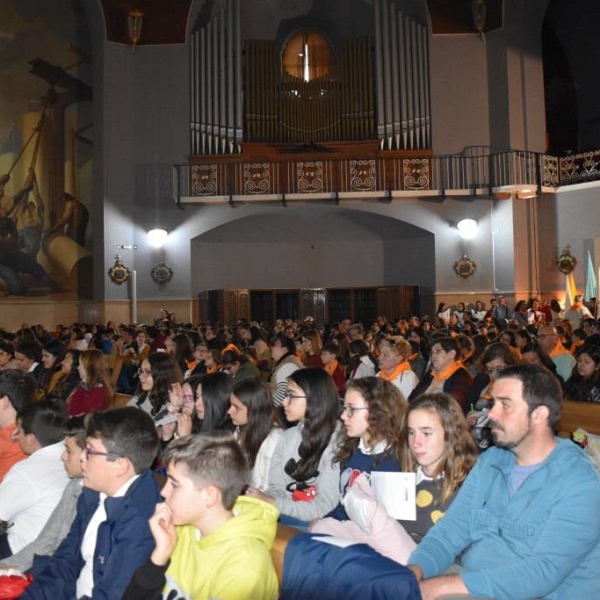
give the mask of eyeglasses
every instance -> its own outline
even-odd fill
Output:
[[[140,376],[150,377],[152,374],[151,370],[147,369],[143,369],[139,368],[137,372],[139,377]]]
[[[487,367],[485,368],[485,372],[489,375],[493,375],[506,368],[506,365],[501,365],[503,366],[498,366],[489,368]]]
[[[284,396],[284,399],[286,399],[291,402],[292,401],[296,399],[302,398],[306,398],[306,395],[297,395],[290,392],[286,392]]]
[[[121,456],[115,453],[111,452],[100,452],[95,450],[89,446],[86,445],[83,452],[84,452],[87,458],[93,456],[104,456],[113,459],[122,458]]]
[[[195,399],[193,395],[189,394],[187,395],[183,395],[183,402],[186,403],[193,403]]]
[[[347,405],[343,405],[342,408],[342,414],[347,414],[345,415],[351,418],[352,418],[356,412],[361,411],[369,410],[369,408],[367,407],[355,407]]]

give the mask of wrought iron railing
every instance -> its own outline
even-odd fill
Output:
[[[218,158],[206,157],[206,161],[190,165],[175,165],[174,170],[174,197],[177,202],[203,202],[226,199],[261,200],[329,197],[339,199],[364,196],[389,198],[405,195],[457,195],[486,196],[493,193],[530,188],[539,192],[544,188],[554,188],[600,179],[600,150],[561,158],[529,151],[509,151],[489,153],[475,152],[449,156],[402,157],[397,154],[383,154],[376,158],[358,158],[346,159],[334,158],[324,153],[300,157],[266,160],[253,160],[240,155]]]

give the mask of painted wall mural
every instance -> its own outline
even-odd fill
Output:
[[[44,2],[33,0],[0,0],[0,296],[50,296],[58,300],[91,297],[92,245],[90,220],[92,192],[93,137],[92,106],[92,72],[90,38],[85,17],[78,2],[63,0]]]

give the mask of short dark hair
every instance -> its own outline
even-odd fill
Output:
[[[65,437],[72,437],[79,448],[84,449],[86,445],[86,440],[87,434],[85,424],[85,415],[80,415],[68,418],[63,427],[63,433]]]
[[[248,468],[246,459],[240,446],[234,439],[232,433],[221,431],[213,431],[204,433],[186,436],[173,441],[168,447],[163,456],[163,462],[167,468],[171,465],[184,465],[189,477],[197,488],[207,485],[213,485],[221,491],[223,507],[230,511],[245,485],[248,477]]]
[[[10,355],[11,358],[14,358],[14,355],[15,349],[13,344],[5,339],[0,339],[0,350],[4,351],[6,354]]]
[[[101,412],[93,412],[88,415],[85,423],[87,436],[101,440],[107,451],[130,460],[137,475],[150,468],[157,454],[159,445],[159,439],[153,419],[143,410],[133,407],[125,407]]]
[[[28,434],[33,434],[41,446],[45,447],[62,441],[64,436],[63,431],[63,427],[66,419],[66,415],[63,406],[55,400],[45,399],[38,402],[29,403],[17,413],[17,420],[23,433]]]
[[[0,398],[7,396],[17,413],[27,405],[34,401],[36,389],[36,382],[32,375],[16,369],[10,369],[0,373]]]
[[[511,378],[521,381],[524,401],[528,404],[528,412],[529,416],[538,406],[545,406],[549,409],[548,424],[554,430],[559,421],[563,399],[563,392],[557,379],[548,369],[534,364],[523,364],[509,366],[498,373],[497,380]]]
[[[17,344],[15,348],[15,352],[18,352],[31,360],[36,361],[41,360],[41,355],[42,347],[37,341],[27,340],[22,340]]]
[[[327,343],[322,346],[321,352],[327,352],[337,357],[340,353],[340,349],[338,345],[334,343]]]
[[[279,333],[272,338],[270,346],[274,346],[277,341],[279,341],[282,347],[287,350],[287,354],[294,355],[296,351],[296,347],[294,339],[288,337],[284,334]]]

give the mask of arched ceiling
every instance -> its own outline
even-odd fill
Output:
[[[156,0],[100,0],[104,16],[106,36],[109,41],[128,44],[127,19],[128,12],[133,9],[140,9],[144,14],[143,29],[139,45],[185,44],[189,16],[194,0],[173,0],[157,2]],[[437,34],[461,34],[474,32],[470,0],[426,0],[431,17],[432,33]],[[486,31],[502,27],[502,8],[503,0],[486,0],[487,10],[487,18]]]
[[[203,242],[227,242],[233,240],[240,243],[265,242],[281,243],[290,242],[305,242],[309,243],[324,241],[335,242],[389,240],[423,237],[431,234],[417,227],[390,217],[340,207],[311,204],[296,204],[264,214],[247,216],[217,227],[203,234],[196,239]]]

